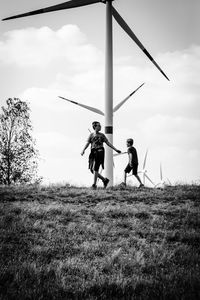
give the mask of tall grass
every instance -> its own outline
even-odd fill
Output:
[[[116,187],[105,190],[101,189],[94,191],[87,188],[77,188],[67,185],[61,186],[0,187],[0,299],[169,299],[200,299],[200,206],[200,185],[182,185],[160,189],[139,189],[132,187],[125,189]]]

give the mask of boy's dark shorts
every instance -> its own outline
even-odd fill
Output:
[[[130,164],[127,165],[124,171],[126,172],[124,173],[130,173],[131,169],[132,170],[132,174],[135,175],[137,175],[138,171],[138,164],[134,164],[134,162],[131,168]]]
[[[102,165],[103,170],[104,168],[104,160],[105,152],[103,146],[102,148],[94,149],[92,149],[90,154],[89,157],[89,168],[92,173],[94,172],[92,171],[97,171],[97,172],[99,171],[99,167]]]

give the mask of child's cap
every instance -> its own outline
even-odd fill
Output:
[[[127,139],[127,143],[131,144],[132,146],[133,144],[133,140],[134,139],[131,138]]]

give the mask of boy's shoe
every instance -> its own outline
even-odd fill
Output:
[[[139,187],[140,188],[144,187],[144,184],[140,184]]]
[[[106,188],[110,180],[107,178],[105,178],[103,182],[104,186],[104,188]]]
[[[98,189],[97,188],[97,187],[94,183],[91,188],[94,190]]]

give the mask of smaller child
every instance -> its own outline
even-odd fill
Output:
[[[138,161],[137,152],[135,148],[134,146],[133,148],[133,140],[134,139],[130,138],[126,140],[127,147],[127,151],[129,159],[129,162],[126,167],[124,171],[124,182],[122,184],[126,186],[127,173],[131,173],[130,172],[132,169],[132,173],[136,178],[140,184],[139,187],[143,187],[144,186],[141,181],[140,177],[138,175]]]

